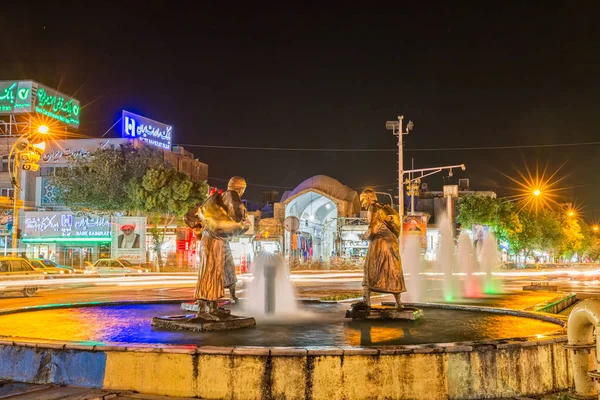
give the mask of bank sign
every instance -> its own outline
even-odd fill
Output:
[[[24,229],[22,235],[23,241],[28,242],[76,241],[110,241],[111,231],[111,224],[110,217],[94,216],[90,215],[84,216],[76,216],[73,212],[67,211],[65,212],[25,212],[24,221]]]
[[[172,144],[172,126],[167,125],[139,115],[123,110],[122,117],[122,137],[127,138],[135,138],[143,141],[151,145],[164,149],[171,150]]]
[[[80,120],[80,102],[72,97],[62,93],[54,89],[33,81],[0,81],[0,114],[38,113],[54,119],[74,128],[78,128]]]

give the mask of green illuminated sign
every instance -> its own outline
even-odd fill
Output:
[[[71,97],[65,95],[53,89],[47,87],[41,84],[38,84],[37,96],[36,101],[35,111],[41,114],[46,115],[59,121],[76,128],[79,126],[80,105],[79,101]]]
[[[36,112],[57,120],[74,128],[78,128],[80,120],[80,102],[72,97],[39,83],[32,81],[0,81],[0,114],[8,114]]]
[[[0,81],[0,113],[4,114],[9,113],[23,113],[32,111],[32,87],[33,82],[29,81]]]

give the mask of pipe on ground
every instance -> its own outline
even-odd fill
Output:
[[[575,389],[575,395],[584,398],[593,398],[598,395],[598,390],[595,381],[589,376],[588,372],[596,372],[598,367],[598,360],[600,341],[594,338],[594,334],[597,336],[600,332],[600,300],[594,299],[586,299],[574,307],[569,317],[567,329],[568,339],[568,347],[573,351],[571,359]],[[595,355],[594,352],[594,343],[595,345]]]

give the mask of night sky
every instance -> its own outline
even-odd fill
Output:
[[[599,7],[592,2],[479,2],[425,7],[409,1],[396,9],[353,9],[346,4],[336,9],[303,6],[260,9],[223,2],[221,10],[198,1],[198,7],[184,7],[182,2],[104,2],[99,7],[87,2],[55,2],[29,7],[14,1],[0,11],[1,79],[30,78],[75,95],[84,105],[80,133],[99,137],[119,119],[122,108],[174,125],[174,143],[182,144],[209,165],[211,183],[225,186],[224,180],[237,173],[248,179],[250,199],[259,200],[261,190],[294,187],[303,180],[317,174],[327,174],[354,188],[380,184],[379,190],[395,189],[397,175],[396,152],[285,152],[196,148],[191,144],[266,147],[395,149],[397,139],[385,129],[385,122],[401,115],[415,123],[415,129],[406,137],[405,169],[414,157],[415,168],[465,163],[468,171],[456,172],[450,182],[466,176],[474,188],[496,190],[500,196],[511,195],[514,185],[499,172],[515,175],[517,170],[547,165],[550,172],[567,162],[559,176],[570,175],[562,182],[564,199],[581,205],[591,220],[600,218],[599,145],[528,149],[444,151],[410,151],[416,149],[532,145],[600,141],[600,50]],[[428,179],[430,189],[442,189],[443,173]],[[107,136],[119,136],[115,129]]]

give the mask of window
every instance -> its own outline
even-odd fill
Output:
[[[24,270],[22,264],[20,260],[11,260],[10,263],[12,272],[22,272],[27,270]]]
[[[33,271],[33,268],[29,265],[27,261],[20,261],[21,265],[22,271],[28,271],[26,272]]]
[[[11,197],[15,196],[14,195],[14,189],[12,188],[1,188],[0,191],[0,196]]]
[[[108,262],[106,261],[98,261],[95,265],[96,268],[104,268],[108,266]]]
[[[8,261],[4,260],[0,260],[0,273],[7,272],[9,272],[9,265]]]
[[[110,266],[112,268],[123,268],[123,266],[117,261],[111,261]]]

